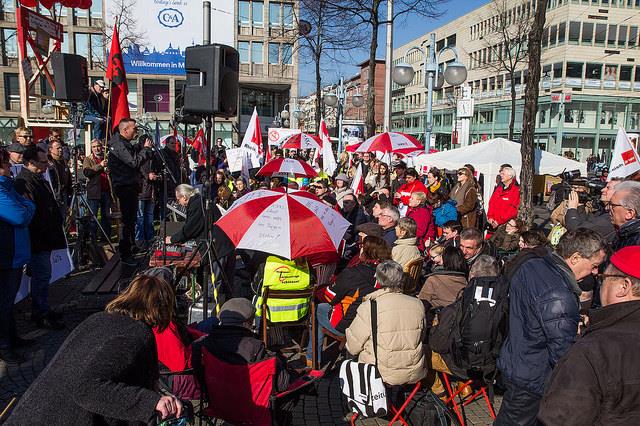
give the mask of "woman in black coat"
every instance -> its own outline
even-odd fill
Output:
[[[173,396],[163,396],[155,390],[158,374],[157,352],[152,327],[166,329],[173,315],[174,297],[173,290],[165,280],[149,276],[142,275],[135,278],[127,289],[107,305],[105,312],[96,313],[85,320],[70,334],[51,361],[21,398],[6,425],[66,425],[147,424],[157,415],[163,418],[173,415],[181,416],[182,404]]]
[[[176,199],[180,205],[187,207],[187,215],[186,220],[182,228],[173,235],[166,237],[166,244],[178,244],[183,243],[189,240],[197,240],[205,237],[205,224],[203,210],[202,200],[197,189],[187,184],[181,184],[176,189]]]

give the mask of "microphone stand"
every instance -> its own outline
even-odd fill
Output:
[[[166,266],[167,257],[166,253],[167,249],[166,240],[166,207],[168,195],[167,192],[167,176],[171,179],[173,183],[177,185],[177,180],[171,171],[161,150],[156,143],[152,143],[152,147],[156,155],[160,160],[162,164],[162,168],[161,172],[163,185],[162,214],[163,218],[162,231],[162,246],[163,266]],[[159,145],[159,139],[157,142]],[[157,125],[157,118],[156,123]]]

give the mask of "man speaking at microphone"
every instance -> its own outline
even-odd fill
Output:
[[[119,250],[122,262],[126,265],[134,266],[138,263],[133,259],[131,250],[135,240],[135,225],[137,213],[140,172],[140,167],[152,157],[151,142],[148,138],[142,146],[138,145],[134,146],[131,142],[137,135],[136,120],[126,118],[121,120],[118,126],[118,133],[113,136],[109,148],[108,161],[111,181],[114,193],[119,201],[122,218],[122,232],[119,244]]]

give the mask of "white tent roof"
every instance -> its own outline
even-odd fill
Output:
[[[478,173],[484,174],[484,196],[485,208],[487,208],[489,198],[493,190],[492,182],[499,171],[501,164],[509,163],[516,170],[518,179],[521,168],[520,144],[501,138],[497,138],[476,144],[448,151],[431,154],[423,154],[414,158],[414,163],[419,170],[424,166],[452,169],[456,169],[468,163],[473,165]],[[541,175],[545,174],[556,175],[564,171],[579,170],[584,177],[587,173],[586,164],[565,158],[539,149],[534,149],[534,173]]]

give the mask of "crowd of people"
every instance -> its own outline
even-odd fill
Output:
[[[203,347],[232,363],[249,363],[273,355],[254,331],[266,323],[297,321],[309,315],[315,316],[317,338],[309,337],[306,355],[308,368],[332,355],[322,352],[324,338],[345,340],[346,351],[361,362],[376,362],[384,383],[397,386],[424,380],[435,394],[444,397],[445,390],[436,372],[450,374],[458,379],[479,378],[484,383],[496,382],[505,392],[495,424],[586,424],[618,419],[631,423],[640,413],[635,382],[635,327],[640,306],[640,271],[635,260],[640,254],[640,181],[611,179],[598,197],[585,204],[575,190],[552,208],[561,212],[556,240],[543,228],[529,228],[517,218],[521,194],[514,167],[504,163],[495,181],[477,174],[471,163],[452,171],[432,168],[423,176],[396,154],[390,164],[369,153],[339,156],[339,164],[332,176],[318,168],[317,179],[247,178],[228,171],[221,140],[210,155],[216,170],[209,185],[196,159],[187,170],[174,138],[168,138],[160,156],[148,135],[139,136],[135,120],[124,119],[110,140],[108,155],[99,139],[91,141],[91,153],[78,164],[91,206],[110,239],[115,201],[121,216],[119,251],[123,263],[136,265],[135,252],[146,249],[154,238],[154,221],[163,216],[165,200],[173,200],[186,209],[186,221],[180,232],[166,237],[169,244],[206,238],[202,206],[203,191],[209,190],[219,216],[238,199],[257,189],[310,191],[350,223],[339,251],[290,260],[263,253],[238,250],[227,257],[242,259],[250,279],[250,297],[239,297],[242,280],[232,275],[220,316],[200,328],[205,343],[194,343],[173,315],[173,289],[164,287],[170,279],[141,274],[106,309],[77,327],[16,408],[8,424],[19,424],[25,416],[50,416],[55,407],[70,416],[79,413],[116,419],[146,421],[153,415],[179,414],[183,408],[178,398],[162,396],[153,389],[158,361],[178,371],[192,366],[191,351]],[[0,152],[0,238],[11,243],[1,254],[0,358],[20,363],[19,347],[29,343],[18,336],[11,311],[25,264],[31,276],[32,317],[40,327],[60,328],[65,325],[47,303],[51,251],[65,247],[64,222],[73,190],[72,159],[54,130],[47,140],[34,144],[29,128],[18,128],[15,143]],[[508,294],[505,312],[497,312],[499,322],[483,324],[473,332],[493,336],[483,349],[484,363],[461,363],[461,358],[432,340],[450,324],[447,313],[474,303],[500,304],[497,297],[482,292],[488,288]],[[285,288],[301,289],[313,287],[313,275],[329,264],[334,274],[315,291],[316,311],[311,313],[309,300],[267,300],[269,314],[261,311],[260,297],[266,288],[281,289],[280,266],[296,272]],[[97,370],[88,362],[80,374],[69,372],[81,356],[114,361]],[[273,150],[274,158],[286,156],[313,163],[311,152]],[[71,405],[57,397],[45,395],[55,388],[62,394],[82,390],[82,398]],[[279,358],[281,390],[298,374]],[[96,379],[110,383],[99,395],[110,395],[109,404],[99,404]],[[359,167],[364,181],[364,193],[351,187]],[[375,305],[378,321],[376,339],[372,338],[371,311]],[[119,346],[127,356],[113,360],[104,354]],[[483,185],[494,187],[490,200],[482,200]],[[420,271],[410,278],[408,269],[420,259]],[[48,401],[36,412],[25,411],[42,399]],[[568,403],[582,408],[579,413],[565,408]],[[481,338],[465,335],[461,344]],[[96,347],[95,334],[107,336]],[[90,232],[98,239],[96,223]],[[129,411],[118,411],[116,406],[127,406]]]

